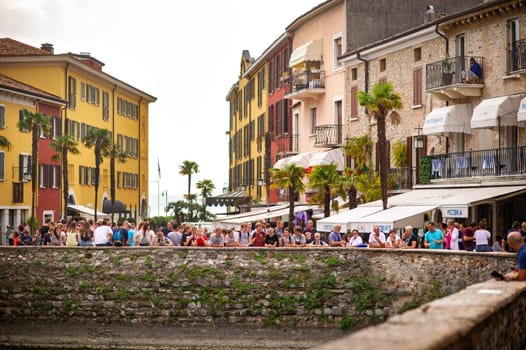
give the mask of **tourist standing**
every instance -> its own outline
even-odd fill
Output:
[[[463,231],[462,232],[462,237],[464,248],[467,251],[472,251],[475,249],[474,232],[474,228],[476,224],[472,223],[464,227]]]
[[[88,222],[84,222],[82,227],[79,233],[80,240],[79,241],[79,245],[82,246],[92,246],[94,245],[93,240],[93,231],[91,230],[91,226]]]
[[[341,231],[341,225],[337,224],[333,227],[332,231],[329,235],[328,242],[329,240],[329,246],[334,247],[344,247],[346,243],[342,238]]]
[[[450,219],[447,222],[447,234],[450,238],[449,243],[449,247],[446,247],[446,249],[455,250],[459,250],[459,230],[456,228],[454,220]]]
[[[476,246],[475,250],[478,252],[490,252],[492,251],[490,246],[489,245],[489,241],[491,237],[491,233],[487,230],[487,223],[486,219],[482,219],[479,224],[479,228],[475,231],[474,236],[476,242]]]
[[[443,245],[445,241],[442,231],[435,227],[435,224],[431,221],[429,221],[427,225],[428,230],[425,234],[425,247],[431,249],[443,249]]]
[[[385,233],[381,232],[378,225],[374,225],[373,228],[373,232],[370,233],[368,243],[369,241],[369,247],[378,248],[385,248],[386,240]]]
[[[77,225],[75,221],[71,221],[69,225],[68,224],[68,229],[66,233],[66,246],[70,247],[73,246],[78,246],[78,242],[79,238],[78,237],[79,233],[77,229]]]
[[[508,234],[508,244],[511,250],[518,253],[518,266],[517,270],[511,272],[505,275],[505,280],[508,280],[526,281],[526,244],[523,239],[519,231],[513,231]]]

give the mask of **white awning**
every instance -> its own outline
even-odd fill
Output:
[[[392,207],[382,211],[361,218],[353,222],[352,226],[362,232],[370,232],[373,230],[373,226],[378,225],[381,231],[386,232],[392,229],[404,228],[405,226],[410,225],[414,227],[422,227],[424,223],[424,219],[423,214],[437,208],[437,205],[427,205],[429,206],[420,205],[418,206],[400,206]]]
[[[308,167],[311,157],[316,153],[314,152],[308,152],[306,153],[300,153],[291,157],[290,158],[287,163],[287,165],[292,164],[294,164],[299,167]]]
[[[522,99],[520,103],[519,108],[517,115],[517,119],[519,122],[523,122],[526,121],[526,97]]]
[[[282,158],[277,161],[274,165],[273,168],[279,169],[283,169],[287,164],[291,157],[285,157],[287,158]]]
[[[427,115],[425,121],[422,134],[427,135],[447,133],[462,133],[469,134],[471,133],[470,120],[470,108],[468,104],[461,104],[457,105],[453,105],[434,109],[432,112]]]
[[[382,206],[374,207],[370,207],[358,206],[358,207],[323,219],[317,221],[316,225],[316,229],[321,232],[331,232],[335,225],[339,224],[342,228],[342,232],[345,232],[354,228],[354,222],[359,219],[368,215],[378,212],[382,210]]]
[[[289,206],[285,206],[287,207],[276,210],[272,210],[270,208],[263,212],[256,215],[252,215],[248,216],[221,220],[220,224],[218,225],[227,228],[233,227],[238,230],[241,224],[247,222],[252,222],[274,218],[281,218],[289,215]],[[294,208],[294,214],[311,209],[313,207],[306,205],[296,205]]]
[[[242,213],[236,214],[220,217],[218,217],[212,220],[212,224],[214,227],[218,226],[222,226],[221,225],[223,221],[228,221],[239,218],[246,218],[252,216],[258,215],[266,212],[269,210],[276,211],[284,208],[288,208],[288,204],[281,204],[283,205],[278,205],[262,208],[260,208],[246,212]]]
[[[79,205],[68,204],[67,207],[72,210],[80,214],[84,214],[93,217],[95,216],[95,213],[94,209],[85,206]],[[97,211],[97,217],[100,218],[107,218],[110,217],[101,211]]]
[[[475,107],[471,121],[471,128],[492,128],[500,126],[517,126],[517,114],[522,97],[522,95],[514,95],[512,96],[506,96],[488,99],[483,100],[477,107]]]
[[[320,152],[314,153],[310,159],[308,166],[313,166],[318,165],[323,166],[333,164],[337,166],[338,171],[344,171],[344,158],[342,149],[335,149],[330,151]]]
[[[322,38],[317,40],[313,40],[306,43],[296,48],[292,53],[289,60],[289,67],[293,68],[294,67],[299,65],[306,61],[321,61],[322,49]]]

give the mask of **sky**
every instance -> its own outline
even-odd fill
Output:
[[[226,94],[239,77],[242,50],[248,50],[255,59],[280,35],[291,22],[324,0],[223,0],[179,1],[157,0],[0,0],[0,37],[8,37],[39,48],[42,43],[52,43],[56,54],[87,52],[105,64],[103,71],[157,98],[149,107],[149,191],[151,215],[157,215],[159,203],[162,213],[166,200],[158,193],[167,193],[169,201],[179,200],[187,190],[187,177],[179,174],[179,166],[186,160],[197,162],[200,172],[192,176],[192,193],[197,193],[195,182],[205,179],[211,179],[216,188],[214,195],[219,194],[228,183],[228,137],[225,133],[229,127],[229,105],[226,100]],[[161,168],[161,180],[157,182],[157,162]]]

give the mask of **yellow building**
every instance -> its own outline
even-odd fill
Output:
[[[107,129],[111,132],[114,143],[119,145],[128,154],[125,163],[116,162],[116,203],[113,211],[120,212],[122,216],[138,218],[145,216],[147,212],[148,184],[148,128],[149,118],[148,107],[156,98],[102,71],[104,64],[88,54],[54,54],[52,44],[42,44],[42,48],[36,48],[8,38],[2,38],[0,42],[0,73],[64,99],[68,104],[61,110],[62,130],[73,135],[79,144],[80,155],[68,155],[69,165],[68,210],[85,215],[92,215],[95,204],[95,196],[94,185],[96,178],[94,174],[95,162],[94,150],[86,148],[83,144],[88,130],[93,127]],[[106,157],[101,165],[97,212],[109,212],[112,203],[104,200],[110,199],[110,160]]]
[[[229,180],[231,190],[236,191],[243,190],[255,202],[266,202],[268,194],[268,176],[265,170],[269,167],[270,157],[270,148],[265,145],[268,141],[267,109],[266,76],[266,61],[262,59],[254,60],[246,50],[242,52],[240,77],[227,94],[227,99],[230,103],[230,163],[229,167],[230,171]]]

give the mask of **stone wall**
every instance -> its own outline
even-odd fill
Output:
[[[117,248],[0,247],[0,319],[5,320],[28,321],[81,321],[87,319],[104,322],[149,323],[184,325],[220,323],[338,327],[348,329],[382,321],[399,311],[416,307],[426,301],[453,293],[469,285],[488,279],[491,270],[506,270],[516,264],[515,254],[478,253],[419,250],[331,249],[279,249],[141,248]]]

